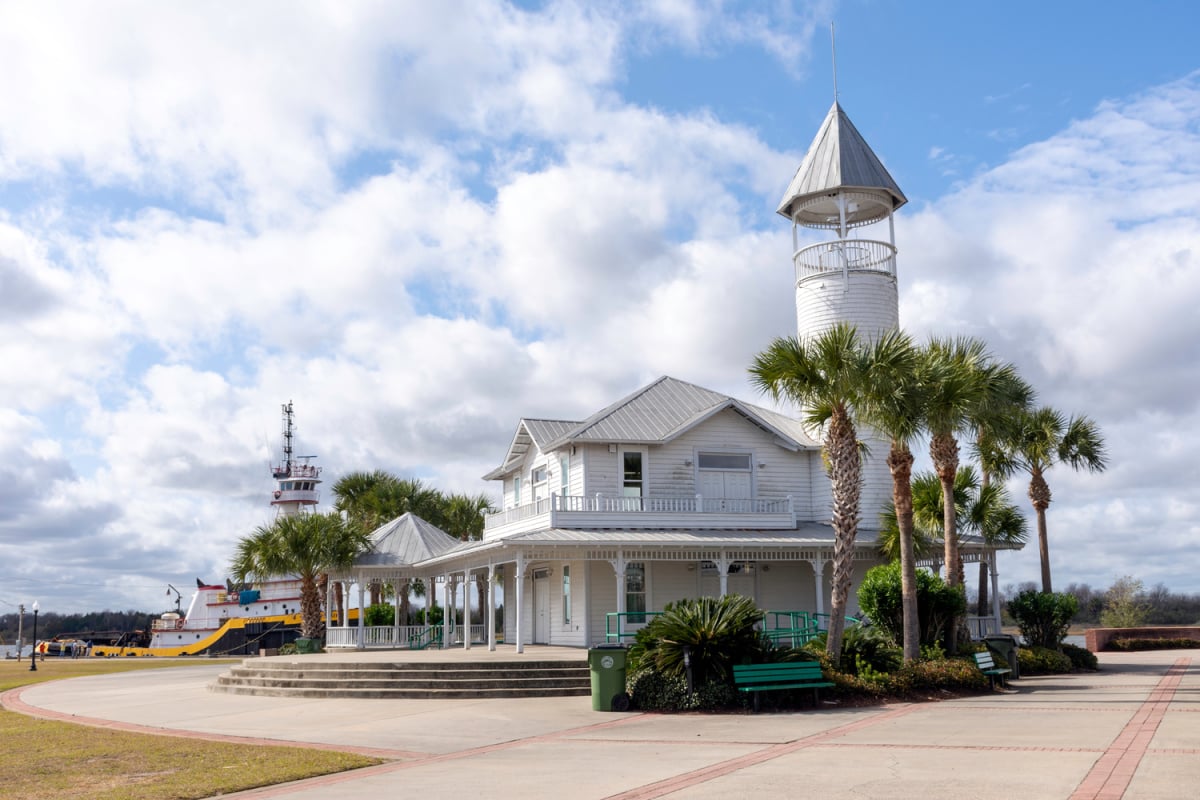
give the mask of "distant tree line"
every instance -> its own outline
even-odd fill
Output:
[[[38,639],[50,639],[57,635],[93,631],[128,631],[147,628],[152,618],[159,615],[133,609],[125,611],[108,610],[78,614],[60,614],[53,612],[40,612],[38,616]],[[5,644],[15,644],[18,631],[18,612],[0,616],[0,636]],[[27,644],[32,636],[33,612],[26,608],[23,632],[24,639]]]
[[[1077,599],[1079,608],[1072,621],[1081,625],[1103,625],[1105,610],[1111,610],[1114,601],[1119,600],[1125,604],[1137,606],[1142,625],[1200,625],[1200,593],[1185,594],[1172,592],[1162,582],[1147,590],[1142,589],[1141,583],[1126,576],[1115,581],[1113,585],[1105,588],[1094,588],[1086,583],[1071,583],[1063,590]],[[1034,582],[1026,582],[1015,588],[1010,585],[1005,587],[1004,594],[1012,597],[1022,590],[1038,588]]]

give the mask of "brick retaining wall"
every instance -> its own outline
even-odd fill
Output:
[[[1200,627],[1190,626],[1170,627],[1110,628],[1093,628],[1086,631],[1086,648],[1093,653],[1103,651],[1110,641],[1117,638],[1128,639],[1195,639],[1200,640]]]

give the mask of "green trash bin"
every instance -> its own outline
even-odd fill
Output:
[[[1008,634],[992,634],[984,637],[984,643],[988,649],[1004,658],[1011,670],[1010,679],[1020,679],[1018,648],[1016,638]]]
[[[623,711],[629,708],[629,698],[626,692],[626,651],[623,646],[611,645],[588,649],[591,686],[592,707],[594,711]]]

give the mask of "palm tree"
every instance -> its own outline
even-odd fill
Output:
[[[840,323],[828,330],[803,342],[793,337],[776,339],[766,350],[758,355],[749,370],[752,383],[775,399],[785,398],[805,409],[805,421],[822,429],[824,433],[823,451],[832,486],[832,526],[835,534],[832,591],[827,651],[836,662],[840,659],[847,601],[852,576],[854,545],[859,520],[862,477],[861,460],[856,421],[857,411],[872,393],[873,383],[879,376],[893,374],[891,369],[876,362],[886,354],[861,340],[853,326]],[[898,345],[898,338],[885,336],[880,341],[888,340]]]
[[[1044,476],[1045,471],[1057,463],[1063,463],[1077,470],[1084,468],[1093,473],[1103,471],[1107,465],[1107,457],[1101,432],[1095,422],[1084,416],[1067,418],[1056,410],[1046,406],[1024,413],[1012,444],[1012,458],[1022,470],[1029,473],[1031,477],[1028,493],[1036,515],[1042,578],[1042,592],[1052,592],[1048,541],[1045,513],[1051,501],[1051,493]]]
[[[980,482],[966,510],[966,528],[980,535],[987,555],[991,555],[997,547],[1012,546],[1025,543],[1028,535],[1027,521],[1012,501],[1002,484]],[[977,613],[981,618],[989,615],[989,587],[987,569],[988,558],[980,561]]]
[[[908,662],[920,657],[920,635],[917,602],[916,566],[917,544],[914,532],[912,478],[913,454],[909,444],[922,432],[925,422],[924,407],[927,382],[920,369],[916,350],[906,334],[896,331],[885,335],[876,342],[872,359],[876,366],[876,379],[870,382],[871,391],[866,396],[862,413],[869,424],[890,441],[887,463],[893,480],[891,517],[895,524],[895,550],[901,566],[902,644],[903,659]],[[882,375],[885,369],[892,374]]]
[[[951,339],[931,339],[924,352],[925,366],[931,373],[926,408],[928,428],[931,435],[930,455],[943,490],[944,542],[947,584],[962,585],[961,565],[958,558],[956,508],[953,499],[954,483],[959,463],[958,434],[987,431],[1001,426],[1027,405],[1033,391],[1018,375],[1012,365],[994,361],[981,340],[966,337]]]
[[[269,525],[258,527],[254,533],[238,541],[231,569],[236,581],[261,580],[290,576],[298,577],[301,584],[301,634],[307,638],[318,638],[322,635],[321,598],[318,582],[321,574],[350,566],[356,557],[369,546],[369,538],[356,526],[346,524],[339,513],[305,514],[280,517]]]

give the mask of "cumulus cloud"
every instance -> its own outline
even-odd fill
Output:
[[[0,490],[0,548],[15,574],[57,573],[56,608],[163,605],[162,584],[222,579],[234,541],[271,517],[269,462],[278,456],[279,403],[296,402],[300,453],[318,455],[326,483],[351,470],[385,468],[449,490],[481,491],[521,415],[579,419],[663,373],[756,401],[744,373],[755,351],[795,329],[789,230],[771,210],[800,156],[773,151],[754,131],[701,110],[672,114],[628,103],[619,92],[625,60],[637,49],[678,48],[702,57],[730,47],[758,47],[794,75],[803,69],[820,7],[766,12],[757,4],[662,2],[598,8],[564,1],[530,11],[503,3],[319,4],[298,15],[286,4],[206,11],[131,3],[98,10],[21,10],[0,34],[0,70],[26,76],[0,111],[0,186],[29,188],[0,218]],[[999,355],[1016,361],[1052,405],[1097,416],[1108,435],[1114,466],[1100,479],[1055,470],[1051,524],[1057,568],[1092,579],[1160,533],[1166,553],[1195,532],[1196,490],[1178,486],[1196,446],[1195,337],[1197,90],[1195,77],[1106,105],[923,209],[900,214],[902,321],[912,330],[984,334]],[[1165,557],[1144,579],[1184,585]],[[1014,581],[1034,576],[1029,550],[1011,563]]]

